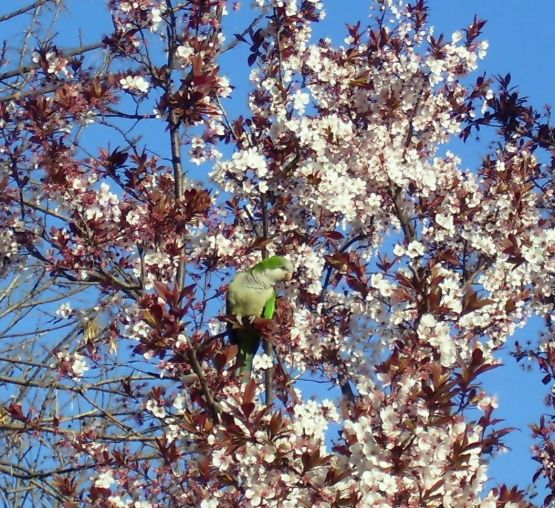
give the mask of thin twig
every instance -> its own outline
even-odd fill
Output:
[[[0,22],[6,21],[13,18],[32,10],[43,5],[52,0],[38,0],[35,2],[25,7],[19,9],[10,13],[0,16]]]
[[[9,71],[0,74],[0,81],[1,81],[21,75],[26,74],[41,67],[41,63],[32,63],[34,64],[25,65],[11,71]],[[100,42],[68,50],[62,53],[62,56],[69,57],[78,55],[104,47],[104,43]]]

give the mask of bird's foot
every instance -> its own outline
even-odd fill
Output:
[[[254,323],[257,318],[257,316],[253,315],[248,316],[236,315],[235,317],[237,322],[238,322],[241,327],[245,326],[246,324],[251,325]],[[242,320],[246,318],[247,323],[246,323]]]

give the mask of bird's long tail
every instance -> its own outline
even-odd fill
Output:
[[[253,364],[254,354],[250,352],[241,352],[238,358],[238,363],[237,374],[245,378],[249,379],[253,368]]]
[[[245,380],[249,380],[253,367],[253,360],[260,344],[260,335],[258,331],[249,327],[246,327],[232,330],[230,337],[230,343],[238,345],[238,350],[236,364],[237,369],[236,374]]]

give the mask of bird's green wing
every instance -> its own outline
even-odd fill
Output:
[[[265,319],[272,319],[275,313],[276,303],[276,294],[275,290],[274,290],[271,297],[266,301],[263,311],[262,316]]]

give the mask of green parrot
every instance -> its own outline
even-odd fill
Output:
[[[238,372],[248,378],[252,370],[253,359],[260,344],[260,333],[253,324],[254,320],[258,317],[266,319],[272,319],[275,313],[276,301],[275,287],[278,282],[291,280],[293,273],[293,267],[290,261],[280,256],[272,256],[260,262],[245,272],[238,272],[230,283],[227,293],[226,306],[227,315],[234,315],[239,324],[240,328],[230,327],[230,342],[238,346],[237,362]],[[243,317],[248,317],[248,323],[244,323]]]

